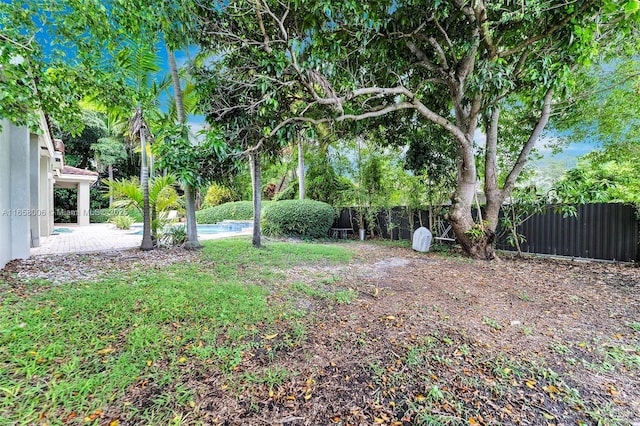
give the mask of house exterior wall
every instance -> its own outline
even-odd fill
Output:
[[[10,130],[8,121],[2,120],[0,124],[3,130],[0,133],[0,152],[7,154],[5,155],[0,155],[0,267],[3,267],[11,258],[11,226],[10,217],[3,213],[10,208],[10,184],[9,180],[10,172],[10,160],[9,156],[10,142]]]
[[[19,258],[26,259],[30,254],[30,211],[31,207],[30,196],[30,163],[29,155],[31,150],[30,135],[28,128],[15,126],[7,120],[2,120],[2,130],[0,134],[0,150],[3,154],[0,158],[0,267],[4,266],[8,261]],[[37,151],[34,155],[40,155]]]
[[[49,236],[53,231],[53,222],[54,218],[53,209],[53,176],[50,165],[50,158],[46,157],[40,157],[39,163],[39,193],[38,191],[39,203],[42,211],[46,211],[48,214],[38,216],[39,222],[40,236]]]
[[[77,189],[77,221],[78,225],[82,226],[86,226],[90,224],[90,182],[79,182]]]
[[[31,134],[30,139],[29,170],[29,177],[30,213],[29,217],[30,235],[30,241],[31,247],[38,247],[40,244],[40,238],[41,234],[39,214],[32,214],[35,213],[41,213],[40,208],[39,186],[40,184],[40,158],[39,154],[40,148],[39,139],[37,135]]]
[[[53,175],[52,171],[53,151],[52,143],[45,134],[40,136],[31,133],[27,127],[17,127],[7,120],[2,120],[0,134],[0,196],[0,269],[13,259],[27,259],[30,255],[30,249],[39,245],[40,237],[50,235],[53,229]]]

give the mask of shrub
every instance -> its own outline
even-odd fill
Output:
[[[200,224],[214,224],[226,220],[251,220],[253,217],[253,205],[251,201],[240,201],[227,203],[201,210],[196,213],[196,221]]]
[[[142,212],[138,209],[134,207],[130,207],[126,209],[127,211],[127,215],[132,218],[134,222],[143,222],[143,216]]]
[[[290,183],[284,190],[275,194],[272,201],[291,200],[296,199],[298,191],[299,183],[300,182],[296,181]]]
[[[176,226],[170,226],[164,230],[161,239],[161,243],[168,246],[179,246],[183,244],[187,241],[187,233],[185,225],[178,225]]]
[[[110,221],[115,224],[118,229],[128,230],[133,223],[134,223],[134,219],[127,215],[116,215],[111,218]]]
[[[334,221],[334,210],[330,205],[323,202],[308,200],[285,200],[274,202],[262,213],[262,230],[266,235],[277,236],[289,236],[315,238],[322,238],[327,237],[329,231]]]
[[[214,207],[222,204],[230,202],[234,200],[234,194],[230,189],[220,185],[214,183],[209,187],[207,191],[204,199],[203,206],[206,208]]]

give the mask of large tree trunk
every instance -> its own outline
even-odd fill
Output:
[[[298,168],[299,190],[299,199],[302,200],[305,198],[305,174],[304,157],[303,140],[302,136],[298,135]]]
[[[494,106],[489,117],[485,117],[485,126],[487,130],[487,137],[485,151],[485,174],[484,190],[486,198],[485,210],[481,221],[477,222],[472,218],[471,209],[476,189],[476,170],[473,158],[473,149],[472,136],[478,116],[463,117],[463,112],[456,112],[460,127],[467,129],[466,140],[458,136],[458,177],[457,186],[448,219],[463,250],[466,254],[473,258],[490,260],[496,257],[494,247],[500,209],[504,200],[512,191],[519,176],[522,171],[530,153],[548,123],[553,95],[553,89],[549,88],[545,94],[539,118],[528,139],[523,145],[515,163],[509,172],[502,187],[498,185],[497,160],[498,129],[500,110],[498,106]]]
[[[476,195],[477,185],[477,179],[472,136],[473,132],[468,130],[464,140],[458,140],[457,178],[456,189],[452,198],[452,204],[448,213],[447,219],[451,225],[457,240],[465,253],[471,258],[491,260],[495,257],[493,246],[495,234],[482,220],[477,224],[472,215],[472,206]],[[475,125],[471,128],[475,131]]]
[[[261,208],[261,171],[259,154],[253,150],[249,155],[250,168],[251,174],[253,198],[253,232],[252,243],[254,247],[258,248],[262,247],[261,242],[261,228],[260,224]]]
[[[184,245],[185,248],[192,249],[198,249],[202,247],[198,240],[197,229],[197,225],[195,212],[196,208],[195,197],[195,187],[189,182],[183,182],[185,194],[186,227],[187,231],[187,240]],[[174,52],[167,46],[167,53],[175,100],[178,120],[181,124],[186,124],[186,115],[183,100],[183,96],[176,62]]]
[[[140,128],[141,156],[141,183],[143,191],[143,236],[141,246],[142,250],[153,250],[153,242],[151,236],[151,218],[150,211],[149,188],[149,169],[147,164],[146,143],[146,137],[144,128]]]

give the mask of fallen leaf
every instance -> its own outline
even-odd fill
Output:
[[[609,392],[612,396],[617,396],[621,393],[614,387],[616,386],[611,385],[607,385],[607,388]]]
[[[526,386],[532,389],[534,389],[537,382],[534,380],[526,380],[525,382]]]
[[[267,335],[263,337],[266,341],[267,340],[273,339],[278,336],[278,333],[274,333],[276,334]]]

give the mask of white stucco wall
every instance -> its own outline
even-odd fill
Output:
[[[2,130],[0,134],[0,183],[0,267],[4,266],[10,260],[20,258],[24,259],[30,256],[30,212],[31,208],[30,197],[30,163],[29,159],[30,147],[30,134],[28,128],[15,126],[6,120],[2,120]]]
[[[0,158],[0,267],[3,267],[11,258],[11,224],[9,215],[2,214],[8,209],[10,209],[10,184],[9,180],[10,172],[10,159],[9,157],[10,141],[8,129],[9,123],[5,120],[1,120],[0,124],[3,130],[0,130]]]
[[[38,247],[40,244],[40,237],[41,233],[39,216],[45,212],[40,210],[39,197],[40,173],[40,159],[39,155],[35,155],[39,150],[39,139],[37,135],[31,133],[30,138],[29,171],[30,177],[29,176],[30,214],[29,218],[30,222],[30,242],[32,247]]]

